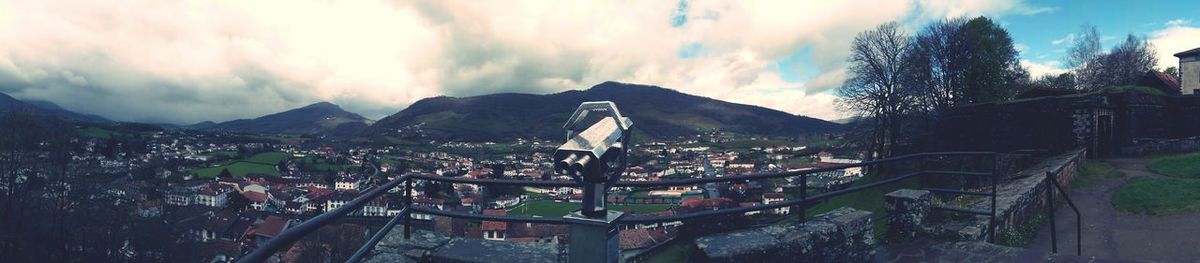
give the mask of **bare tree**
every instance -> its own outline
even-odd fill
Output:
[[[1082,90],[1099,90],[1107,87],[1136,84],[1139,79],[1150,70],[1154,70],[1157,63],[1153,46],[1143,38],[1137,37],[1131,34],[1127,36],[1126,40],[1106,54],[1102,51],[1098,34],[1094,26],[1084,25],[1074,41],[1067,59],[1067,65],[1073,68],[1073,73],[1078,88]]]
[[[879,26],[872,30],[859,33],[852,42],[848,68],[850,75],[842,87],[836,90],[839,97],[838,106],[870,120],[872,128],[871,134],[873,157],[888,156],[897,138],[897,134],[900,128],[899,118],[915,106],[914,91],[906,87],[904,77],[912,65],[905,57],[912,48],[912,40],[899,27],[894,21]]]
[[[1149,71],[1154,70],[1157,63],[1153,46],[1147,40],[1135,36],[1131,34],[1127,36],[1125,41],[1112,49],[1109,53],[1098,58],[1097,61],[1100,67],[1099,84],[1103,87],[1127,85],[1133,85],[1137,83],[1141,77]]]

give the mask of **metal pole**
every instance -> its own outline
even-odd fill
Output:
[[[406,179],[404,196],[406,208],[407,209],[412,207],[412,192],[413,186],[412,179]],[[411,238],[411,218],[411,212],[404,214],[404,235],[405,239]]]
[[[801,189],[800,194],[802,202],[798,207],[799,209],[798,213],[800,222],[803,223],[806,221],[806,212],[808,204],[807,191],[807,181],[808,174],[801,174]]]
[[[1057,254],[1057,243],[1056,226],[1056,222],[1054,213],[1053,188],[1053,183],[1049,180],[1053,180],[1053,176],[1052,172],[1048,171],[1046,173],[1047,182],[1047,211],[1049,215],[1051,225],[1050,226],[1050,231],[1052,242],[1052,252]]]
[[[996,216],[998,188],[998,181],[999,173],[997,172],[995,155],[993,155],[993,170],[991,176],[991,215],[989,221],[989,238],[993,244],[995,241],[995,231],[997,227],[996,222]]]

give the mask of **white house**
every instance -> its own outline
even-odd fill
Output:
[[[768,205],[783,202],[787,197],[782,193],[766,193],[762,195],[763,205]],[[771,212],[775,214],[784,215],[788,214],[790,211],[790,207],[779,207],[781,208],[772,209]]]
[[[1179,60],[1179,64],[1178,68],[1180,75],[1180,86],[1182,94],[1186,95],[1193,94],[1197,94],[1200,89],[1200,48],[1193,49],[1174,54]]]

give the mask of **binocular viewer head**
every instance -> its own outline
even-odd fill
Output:
[[[554,154],[555,166],[555,171],[560,174],[564,174],[585,182],[603,182],[611,180],[622,173],[625,167],[626,144],[629,138],[629,133],[632,122],[629,118],[621,116],[612,102],[604,101],[600,102],[586,102],[580,105],[564,127],[567,131],[567,141],[558,148]]]

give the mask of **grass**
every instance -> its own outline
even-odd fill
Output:
[[[256,154],[247,159],[247,161],[264,164],[269,164],[274,165],[280,162],[289,158],[289,154],[282,152],[265,152]]]
[[[665,247],[662,248],[654,254],[646,258],[641,262],[654,263],[662,263],[685,262],[691,262],[692,248],[690,242],[674,242],[673,244],[669,244]]]
[[[1172,155],[1153,157],[1147,166],[1151,171],[1162,175],[1181,178],[1200,178],[1200,152],[1195,153]]]
[[[1137,177],[1119,188],[1113,195],[1112,205],[1119,210],[1138,214],[1157,215],[1166,215],[1200,210],[1200,180],[1153,177]]]
[[[88,127],[79,131],[83,136],[88,137],[103,139],[107,139],[111,138],[115,132],[111,130],[106,129],[97,127]]]
[[[1087,161],[1082,165],[1080,174],[1072,183],[1072,187],[1089,187],[1107,179],[1114,178],[1123,177],[1124,173],[1116,169],[1111,165],[1107,163],[1099,161]]]
[[[257,174],[265,174],[273,176],[278,176],[279,174],[274,165],[270,165],[245,161],[238,161],[228,164],[214,167],[200,168],[192,170],[192,172],[203,178],[213,178],[218,176],[223,169],[229,169],[231,175],[238,177],[242,177],[248,174],[256,173]]]
[[[515,215],[549,217],[559,217],[564,216],[573,211],[580,209],[580,203],[555,202],[552,200],[534,200],[509,210],[509,213]],[[655,204],[610,204],[609,209],[615,211],[621,211],[634,214],[648,213],[665,211],[675,205]]]

